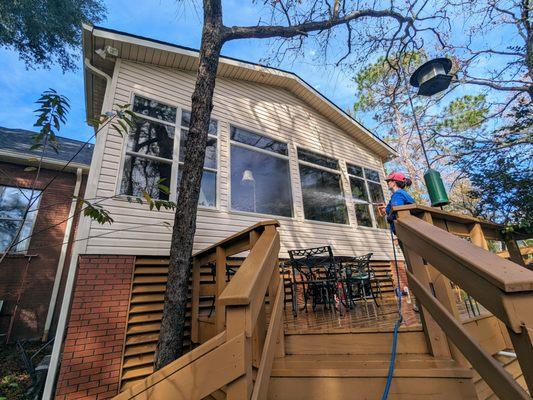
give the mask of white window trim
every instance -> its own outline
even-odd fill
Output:
[[[369,211],[371,218],[372,226],[368,226],[360,225],[357,219],[357,214],[355,215],[358,228],[370,229],[375,230],[375,229],[386,230],[386,228],[380,228],[378,225],[376,216],[374,212],[374,205],[379,204],[371,201],[371,197],[368,182],[374,183],[379,185],[383,191],[383,188],[381,182],[373,180],[366,178],[365,169],[370,169],[380,174],[377,170],[369,167],[365,167],[352,162],[346,161],[347,170],[348,178],[348,182],[350,186],[350,194],[351,192],[351,185],[350,178],[354,178],[363,181],[367,194],[369,200],[367,201],[357,199],[352,195],[352,199],[355,208],[355,204],[364,204],[369,206]],[[356,166],[362,168],[362,177],[357,175],[351,174],[348,169],[348,165]],[[385,200],[385,195],[383,192],[383,196]]]
[[[184,163],[179,160],[179,153],[181,129],[190,129],[181,125],[183,110],[189,110],[178,103],[173,103],[156,96],[139,91],[132,91],[130,94],[130,108],[132,111],[135,96],[146,98],[176,109],[176,121],[172,123],[134,112],[134,114],[140,118],[174,127],[174,141],[173,146],[172,159],[168,159],[160,157],[127,151],[128,144],[126,135],[122,141],[122,145],[120,162],[115,187],[115,198],[125,201],[129,198],[135,198],[135,196],[121,193],[121,188],[126,157],[129,153],[156,161],[168,163],[172,165],[171,176],[171,181],[168,187],[170,188],[169,201],[177,202],[177,177],[179,165]],[[198,205],[198,209],[213,210],[220,210],[220,157],[221,153],[220,138],[220,122],[217,118],[217,131],[216,135],[210,133],[209,137],[217,139],[217,169],[203,168],[216,173],[215,206],[206,206]]]
[[[291,170],[291,160],[289,146],[291,145],[285,141],[268,134],[260,133],[256,130],[241,126],[241,125],[229,122],[227,123],[228,131],[228,154],[227,187],[228,211],[233,214],[260,217],[275,218],[290,221],[296,220],[296,211],[293,187],[293,178]],[[287,160],[288,164],[290,197],[291,201],[291,216],[282,216],[280,215],[238,210],[232,208],[231,181],[231,146],[233,145],[278,158]],[[244,130],[273,140],[285,144],[287,147],[287,155],[282,154],[260,148],[240,142],[236,141],[231,138],[231,127]]]
[[[347,223],[340,223],[314,220],[306,218],[303,194],[303,190],[301,182],[301,176],[299,177],[300,183],[300,193],[302,204],[303,218],[304,222],[308,222],[328,225],[349,227],[352,226],[348,208],[349,205],[347,201],[344,185],[342,181],[343,179],[343,173],[341,169],[340,159],[330,155],[310,150],[302,146],[296,145],[297,168],[300,175],[300,171],[299,164],[305,165],[314,168],[328,172],[337,174],[341,177],[339,181],[341,185],[340,189],[344,199],[344,203],[346,207],[346,213]],[[338,169],[333,169],[326,167],[307,161],[299,159],[298,154],[298,149],[300,149],[314,153],[320,156],[324,156],[337,161]]]

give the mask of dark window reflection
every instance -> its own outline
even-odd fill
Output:
[[[368,201],[368,194],[366,188],[365,183],[363,180],[352,177],[350,177],[351,188],[353,197],[355,199],[364,201]]]
[[[159,182],[163,185],[168,187],[171,181],[171,174],[172,166],[170,163],[155,161],[145,158],[132,155],[126,155],[122,184],[121,185],[121,193],[132,196],[142,197],[142,190],[145,190],[152,198],[168,200],[168,193],[161,191],[158,186]]]
[[[287,144],[275,140],[270,138],[247,131],[246,130],[234,127],[231,127],[231,139],[235,141],[250,145],[256,147],[274,152],[280,154],[284,155],[288,155],[288,151]]]
[[[371,201],[375,203],[382,203],[384,202],[384,198],[383,189],[381,185],[381,184],[370,182],[368,182],[368,186],[369,188]]]
[[[325,167],[333,169],[338,169],[338,161],[332,158],[325,156],[306,150],[302,149],[298,149],[298,157],[300,160],[309,162]]]
[[[172,159],[173,151],[174,127],[164,124],[138,118],[136,119],[134,128],[128,137],[128,151],[170,159]]]
[[[363,168],[361,167],[349,164],[347,164],[347,170],[349,174],[356,176],[363,177]]]
[[[288,160],[232,145],[231,150],[231,207],[235,210],[245,211],[291,217],[292,213],[292,203]]]
[[[176,121],[176,117],[177,109],[173,107],[160,103],[156,101],[144,98],[139,96],[135,96],[134,100],[133,109],[134,112],[152,117],[163,121],[175,123]]]
[[[216,169],[217,165],[217,139],[208,137],[207,141],[205,158],[204,161],[204,167],[209,168]],[[186,150],[186,145],[188,137],[189,132],[183,128],[181,131],[180,140],[179,161],[182,162],[184,161]]]
[[[216,207],[216,174],[217,173],[205,170],[203,172],[201,183],[198,205],[208,207]],[[177,187],[179,192],[179,187],[182,175],[182,166],[179,167],[178,174],[178,180]]]
[[[372,220],[368,204],[355,204],[356,218],[357,216],[358,225],[361,226],[372,227]]]
[[[303,198],[305,219],[346,224],[347,222],[347,213],[346,206],[339,174],[332,173],[300,164],[299,167]]]
[[[365,168],[365,175],[367,179],[379,182],[379,173],[376,171],[371,169]]]

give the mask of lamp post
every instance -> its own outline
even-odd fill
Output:
[[[425,63],[416,69],[410,79],[410,84],[418,89],[418,95],[428,97],[443,91],[449,87],[452,77],[449,73],[453,64],[448,58],[436,58]],[[440,174],[437,170],[431,168],[431,165],[429,160],[411,97],[409,94],[409,100],[418,134],[420,139],[422,149],[428,168],[424,174],[424,178],[432,206],[443,206],[450,203],[447,195],[445,187]]]
[[[248,169],[243,172],[243,175],[241,181],[242,184],[251,184],[252,188],[253,198],[253,211],[256,212],[256,199],[255,180],[253,174],[254,173],[250,170]]]

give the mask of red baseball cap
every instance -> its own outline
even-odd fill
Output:
[[[407,179],[403,173],[399,172],[394,172],[390,174],[389,174],[385,180],[388,181],[405,182]]]

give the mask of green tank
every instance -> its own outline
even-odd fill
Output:
[[[443,206],[449,204],[449,199],[447,195],[446,190],[439,172],[433,169],[429,169],[424,173],[424,178],[428,192],[431,201],[431,205],[435,207],[439,206]]]

